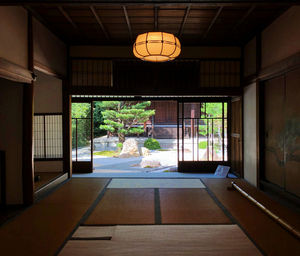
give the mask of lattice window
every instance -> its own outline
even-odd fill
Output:
[[[34,155],[35,159],[61,159],[63,156],[63,145],[62,118],[62,114],[35,114],[34,119]]]

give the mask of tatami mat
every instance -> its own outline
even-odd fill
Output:
[[[177,223],[195,223],[199,224],[208,223],[231,223],[230,219],[225,215],[223,211],[213,200],[206,190],[202,189],[159,189],[160,198],[161,218],[162,223],[168,223],[166,224]]]
[[[26,210],[15,219],[1,227],[0,232],[0,249],[1,255],[54,255],[58,250],[70,233],[76,226],[85,213],[100,193],[108,181],[104,179],[72,179],[54,192],[46,198]]]
[[[154,224],[155,219],[154,212],[154,189],[107,189],[105,194],[94,210],[84,224],[92,225],[113,224]]]
[[[80,226],[73,235],[72,238],[78,239],[82,238],[86,239],[91,238],[95,238],[110,237],[114,236],[116,226],[105,226],[101,227],[95,226]]]
[[[112,179],[112,180],[108,186],[108,188],[205,188],[204,184],[202,183],[200,179]]]
[[[246,256],[261,255],[258,250],[237,225],[151,225],[139,226],[117,226],[111,240],[109,241],[93,241],[89,240],[83,241],[69,241],[63,249],[60,255],[70,255],[74,256],[79,255],[99,255],[108,256],[112,255],[133,256],[138,255],[149,256],[157,255],[161,256],[202,255],[241,255]],[[104,227],[98,227],[99,230]]]

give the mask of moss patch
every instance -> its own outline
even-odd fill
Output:
[[[99,152],[94,152],[94,155],[103,156],[111,157],[115,157],[119,155],[119,153],[115,151],[97,151]]]

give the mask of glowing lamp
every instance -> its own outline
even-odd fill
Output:
[[[156,62],[164,62],[173,60],[178,57],[181,51],[181,46],[179,41],[177,37],[172,34],[163,32],[149,32],[142,34],[138,35],[135,42],[133,46],[133,52],[136,57],[140,59],[145,61]]]

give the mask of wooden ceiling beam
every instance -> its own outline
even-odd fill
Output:
[[[256,7],[256,5],[252,5],[242,17],[237,23],[234,27],[232,31],[235,32],[238,28],[248,17],[254,10]]]
[[[185,12],[180,28],[178,33],[178,37],[180,37],[182,35],[185,24],[187,20],[188,16],[190,12],[191,6],[191,4],[189,4],[186,8]]]
[[[222,6],[218,8],[218,10],[215,15],[206,31],[203,35],[203,38],[206,38],[211,29],[215,23],[221,12],[223,8],[223,6]]]
[[[56,36],[65,43],[69,43],[69,41],[67,37],[57,30],[57,28],[55,27],[50,23],[41,15],[33,8],[31,6],[27,6],[27,5],[23,7],[28,10],[32,15],[35,18],[48,29]]]
[[[58,4],[66,6],[67,5],[73,6],[76,5],[91,5],[95,6],[106,5],[120,5],[121,2],[127,5],[147,5],[151,4],[162,5],[182,5],[186,6],[188,0],[178,0],[175,2],[171,0],[126,0],[128,1],[112,0],[109,1],[105,0],[39,0],[2,0],[0,5],[24,5],[28,4],[33,5],[39,5],[48,6],[52,5],[57,6]],[[236,0],[232,1],[228,0],[190,0],[189,2],[196,6],[209,6],[213,7],[224,6],[248,6],[253,4],[254,0]],[[273,0],[256,0],[256,5],[275,5],[279,6],[296,5],[300,5],[300,2],[295,0],[287,0],[283,1]]]
[[[63,8],[62,6],[58,6],[59,11],[61,12],[64,17],[68,20],[75,29],[78,29],[78,27],[73,21],[69,15]]]
[[[156,6],[154,8],[154,30],[157,31],[158,31],[158,14],[159,8],[160,7]]]
[[[132,41],[133,41],[132,30],[128,14],[126,6],[122,6],[123,10],[127,25],[129,33],[130,39]]]
[[[91,10],[94,16],[102,30],[107,40],[110,41],[110,37],[100,17],[97,12],[93,6],[90,6],[90,10]]]

